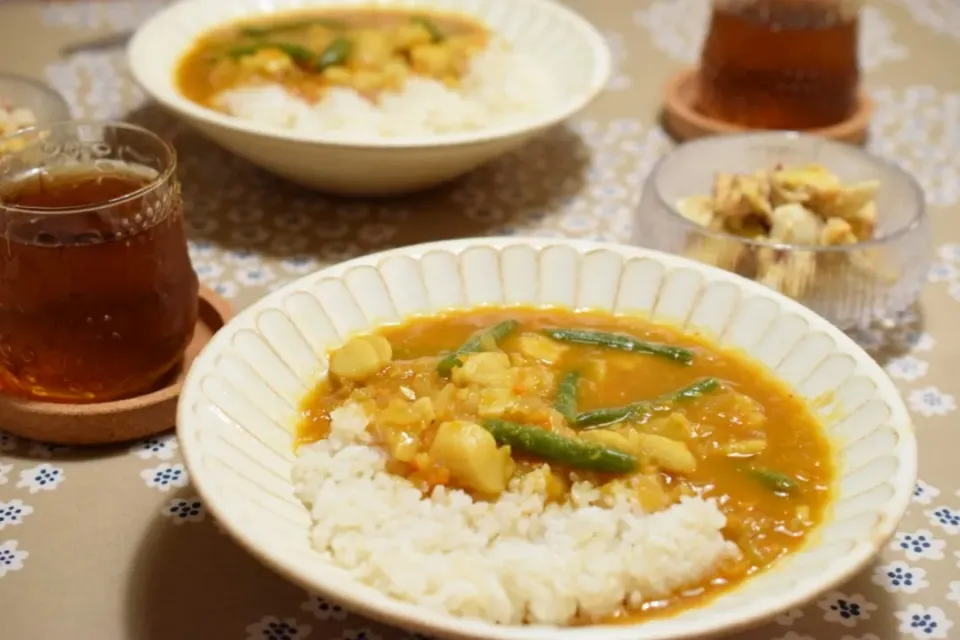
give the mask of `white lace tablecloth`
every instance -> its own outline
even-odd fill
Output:
[[[241,308],[276,287],[323,265],[393,246],[454,236],[518,233],[626,240],[643,181],[652,164],[671,144],[655,123],[660,86],[670,73],[696,58],[708,10],[707,0],[578,0],[572,3],[603,29],[616,55],[616,71],[603,96],[573,123],[444,190],[402,200],[375,202],[335,200],[292,187],[217,148],[148,104],[129,78],[121,50],[88,51],[60,57],[61,48],[132,28],[164,4],[162,0],[20,1],[0,3],[0,67],[45,79],[66,96],[77,117],[129,117],[173,138],[179,151],[194,263],[201,279]],[[107,639],[400,640],[410,634],[362,619],[288,584],[258,564],[218,530],[191,486],[172,435],[106,451],[69,450],[23,441],[0,433],[0,637],[21,640]],[[863,16],[862,54],[868,88],[877,103],[871,147],[912,171],[926,189],[938,252],[921,305],[893,333],[860,335],[898,383],[913,414],[920,439],[920,477],[913,503],[896,537],[868,571],[804,608],[787,612],[768,625],[737,636],[749,640],[867,640],[960,638],[960,478],[954,453],[960,449],[956,396],[960,393],[960,337],[955,333],[960,307],[960,0],[886,0],[870,3]]]

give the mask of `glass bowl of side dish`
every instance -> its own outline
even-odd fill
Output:
[[[286,0],[282,2],[199,0],[174,4],[151,17],[132,38],[128,54],[133,76],[149,95],[228,150],[292,181],[325,191],[350,195],[384,195],[418,191],[449,181],[523,144],[536,134],[568,118],[591,102],[608,82],[612,57],[601,33],[573,11],[549,0],[513,0],[507,12],[501,0],[387,0],[371,4],[351,0]]]
[[[59,122],[70,119],[70,110],[62,96],[47,85],[27,77],[8,73],[0,73],[0,138],[13,134],[20,130],[34,125],[40,122]],[[4,152],[5,144],[0,141],[0,153]]]
[[[893,534],[913,493],[917,461],[915,434],[897,389],[879,366],[843,332],[805,307],[757,283],[685,258],[630,246],[537,238],[481,238],[413,246],[351,260],[303,278],[255,303],[220,330],[191,368],[179,403],[178,436],[193,483],[223,528],[263,563],[302,587],[366,616],[436,637],[514,640],[692,639],[737,631],[812,600],[862,571]]]
[[[922,189],[912,176],[894,164],[854,146],[793,132],[763,132],[710,137],[682,144],[660,160],[648,178],[635,221],[633,237],[634,244],[690,257],[757,281],[803,303],[841,328],[852,329],[892,319],[916,301],[925,282],[931,253],[931,237]]]

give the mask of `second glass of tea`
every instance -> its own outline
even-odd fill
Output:
[[[73,121],[27,129],[10,138],[19,151],[0,156],[0,393],[51,402],[90,403],[129,398],[157,389],[178,366],[192,337],[198,313],[198,280],[189,259],[180,189],[176,176],[176,151],[152,132],[131,124]]]
[[[755,129],[816,129],[838,124],[853,115],[857,107],[860,76],[858,53],[858,16],[863,0],[712,0],[711,20],[701,54],[698,110],[713,118]]]

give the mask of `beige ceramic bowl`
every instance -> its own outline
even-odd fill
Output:
[[[562,121],[585,107],[607,83],[611,68],[610,54],[602,35],[579,15],[551,0],[379,0],[373,3],[345,0],[184,0],[156,14],[136,32],[128,49],[129,62],[136,81],[163,106],[182,117],[220,145],[255,164],[295,182],[326,191],[351,195],[386,195],[420,190],[451,180],[519,146],[543,130]],[[530,55],[555,84],[556,94],[543,112],[518,124],[439,136],[404,137],[385,139],[372,134],[362,139],[349,139],[328,134],[304,134],[236,118],[200,106],[181,96],[174,80],[178,62],[200,35],[213,28],[241,18],[314,7],[370,6],[448,10],[476,16],[523,53]]]
[[[894,532],[910,500],[916,477],[917,453],[913,425],[895,387],[879,366],[843,333],[805,307],[762,286],[725,271],[668,254],[610,244],[527,238],[486,238],[420,245],[359,258],[307,276],[262,299],[232,320],[213,339],[189,371],[178,409],[178,434],[193,483],[223,528],[269,567],[297,584],[371,618],[441,637],[508,640],[691,640],[735,631],[802,604],[849,579],[865,567]],[[326,352],[357,332],[415,315],[455,308],[513,304],[597,309],[619,314],[637,314],[715,336],[720,345],[743,349],[815,406],[833,442],[839,474],[832,512],[806,547],[738,588],[694,610],[637,625],[590,627],[505,626],[449,616],[389,598],[326,563],[309,543],[310,514],[295,496],[291,474],[296,407],[315,381],[327,371]]]

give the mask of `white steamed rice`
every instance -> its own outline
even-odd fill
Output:
[[[217,98],[218,107],[233,116],[302,133],[330,133],[350,137],[415,137],[467,131],[496,126],[521,123],[539,114],[551,103],[552,87],[548,77],[528,55],[510,50],[505,44],[493,42],[473,59],[460,87],[452,89],[437,81],[420,77],[410,77],[399,92],[384,92],[376,104],[364,98],[351,88],[331,88],[316,105],[290,94],[280,83],[236,88],[221,93]]]
[[[625,494],[604,499],[597,489],[586,483],[573,485],[573,504],[546,504],[531,482],[515,481],[496,502],[474,501],[466,492],[438,487],[426,498],[409,481],[385,471],[386,453],[370,443],[365,412],[355,404],[334,410],[330,437],[300,449],[293,473],[297,494],[310,509],[314,525],[310,536],[315,549],[355,578],[392,597],[446,613],[501,623],[566,624],[578,613],[595,618],[615,611],[622,604],[660,597],[690,585],[711,573],[720,560],[740,552],[720,535],[726,519],[713,501],[690,497],[663,512],[644,514],[634,498]]]

